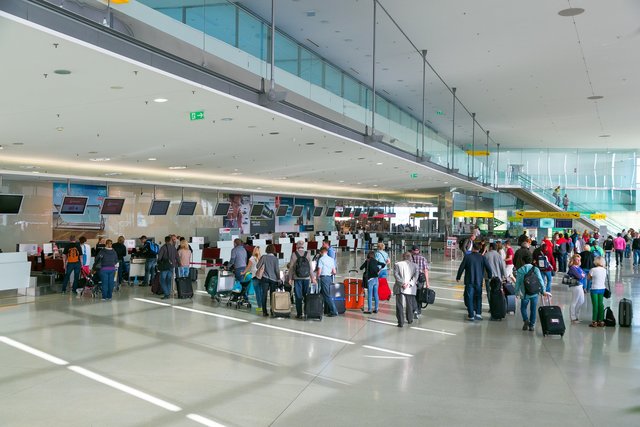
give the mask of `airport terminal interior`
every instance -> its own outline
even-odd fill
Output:
[[[387,426],[640,425],[640,171],[637,96],[640,92],[640,5],[632,0],[546,0],[525,5],[510,1],[270,0],[0,0],[0,389],[2,426]]]

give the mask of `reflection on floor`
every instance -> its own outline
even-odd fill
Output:
[[[589,328],[590,302],[582,309],[583,324],[569,325],[564,338],[543,338],[538,325],[536,332],[522,332],[519,314],[500,322],[466,323],[461,287],[453,279],[458,264],[436,257],[430,279],[438,299],[411,328],[396,329],[394,301],[382,303],[379,314],[368,315],[352,310],[342,316],[315,321],[269,319],[257,316],[254,310],[226,308],[199,291],[193,300],[161,300],[149,294],[149,288],[124,288],[109,302],[67,295],[39,297],[32,303],[0,308],[0,397],[3,403],[0,419],[3,426],[63,425],[68,426],[143,426],[206,425],[210,426],[443,425],[504,426],[522,425],[524,419],[537,419],[536,424],[572,426],[599,425],[640,425],[640,320],[637,315],[633,328]],[[612,272],[612,304],[616,313],[619,298],[631,298],[640,314],[640,275],[627,264]],[[569,291],[554,278],[554,303],[561,305],[568,321]],[[341,253],[341,271],[356,262]]]

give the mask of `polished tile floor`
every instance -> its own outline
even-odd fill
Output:
[[[456,425],[489,426],[537,425],[558,426],[640,426],[640,314],[635,319],[633,328],[589,329],[590,302],[581,310],[585,323],[569,326],[564,338],[543,338],[538,325],[534,333],[522,332],[519,314],[500,322],[466,323],[461,287],[452,279],[458,264],[435,256],[430,282],[437,292],[437,300],[413,328],[396,328],[393,301],[384,303],[376,316],[350,310],[343,316],[316,321],[266,319],[249,312],[218,305],[200,292],[191,300],[171,300],[164,305],[145,288],[124,288],[111,303],[67,295],[51,295],[0,306],[0,426],[323,426]],[[620,297],[633,298],[636,314],[640,312],[640,275],[627,264],[612,272],[614,312]],[[562,306],[567,321],[569,294],[558,280],[553,289],[555,302]],[[344,271],[356,261],[342,253],[340,265]]]

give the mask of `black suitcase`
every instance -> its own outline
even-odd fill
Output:
[[[506,317],[506,299],[503,292],[501,280],[498,278],[492,278],[490,283],[489,306],[492,320],[501,320]]]
[[[194,293],[193,294],[192,282],[189,277],[176,278],[176,285],[178,296],[181,299],[192,298]]]
[[[324,308],[323,305],[323,298],[321,294],[307,294],[304,299],[304,310],[306,319],[322,320]]]
[[[623,298],[619,303],[618,320],[620,327],[630,327],[632,323],[633,312],[632,309],[632,304],[629,299]]]
[[[336,308],[338,314],[344,314],[346,311],[345,292],[343,283],[335,283],[330,286],[330,297],[333,301]],[[325,314],[329,314],[329,306],[324,306]]]
[[[157,271],[152,280],[151,287],[151,292],[156,295],[160,295],[163,294],[160,283],[160,278],[161,274]]]
[[[193,282],[197,281],[198,277],[198,269],[193,267],[189,269],[189,277],[192,282]]]
[[[546,305],[541,305],[538,309],[538,316],[540,320],[543,336],[552,335],[558,335],[563,336],[565,332],[565,326],[561,309],[559,306]],[[544,297],[541,302],[544,303]]]

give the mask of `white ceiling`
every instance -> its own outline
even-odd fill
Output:
[[[478,188],[476,185],[326,132],[256,106],[105,52],[49,31],[42,31],[0,16],[0,80],[2,87],[0,106],[0,169],[14,173],[68,175],[91,178],[170,183],[176,185],[197,185],[202,187],[345,197],[420,200],[447,187]],[[189,121],[189,111],[205,111],[205,120]],[[71,75],[54,74],[57,69],[71,70]],[[186,170],[168,170],[172,166],[187,166]],[[91,158],[110,158],[104,162],[92,162]],[[155,103],[155,98],[166,98],[169,102]],[[419,179],[410,179],[410,173],[418,173]]]
[[[637,115],[640,87],[640,3],[634,0],[541,0],[534,2],[506,0],[458,0],[454,1],[382,0],[380,1],[419,49],[428,49],[428,60],[451,87],[457,87],[459,96],[469,110],[477,113],[477,119],[503,147],[637,148],[640,125]],[[278,0],[276,22],[283,30],[347,71],[356,70],[355,76],[369,84],[371,79],[372,0]],[[377,86],[401,106],[410,107],[419,118],[421,109],[422,67],[419,56],[380,9],[378,15]],[[436,129],[447,135],[451,134],[451,96],[430,72],[427,77],[427,117]],[[456,143],[470,143],[471,119],[462,119],[459,108],[457,114]],[[266,18],[270,18],[270,1],[242,0],[242,4]],[[559,16],[557,12],[570,7],[584,8],[586,12],[573,18]],[[586,100],[591,95],[601,95],[605,98],[598,101]],[[315,11],[315,16],[307,16],[307,11]],[[444,112],[442,116],[435,114],[438,109]],[[305,40],[313,40],[320,48]]]

